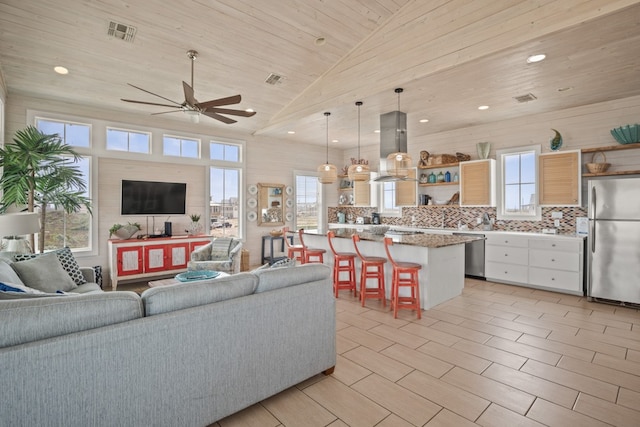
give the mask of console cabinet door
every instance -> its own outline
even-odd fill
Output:
[[[177,243],[175,244],[167,245],[166,249],[168,254],[168,257],[166,267],[169,269],[182,269],[187,267],[187,263],[189,259],[190,254],[189,249],[189,243]]]
[[[116,249],[117,275],[122,276],[140,274],[143,272],[143,246],[134,246],[132,247],[120,247]]]
[[[149,245],[144,247],[144,269],[145,273],[152,272],[162,271],[166,269],[167,261],[167,249],[168,245],[157,244],[159,245]]]

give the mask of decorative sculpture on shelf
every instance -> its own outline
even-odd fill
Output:
[[[418,168],[423,168],[427,167],[440,165],[445,164],[457,163],[459,160],[457,155],[447,154],[433,155],[423,149],[420,153],[420,160],[418,164]]]
[[[563,143],[563,140],[561,135],[557,130],[553,129],[550,129],[555,132],[555,136],[550,140],[550,148],[552,151],[556,151],[560,149]]]

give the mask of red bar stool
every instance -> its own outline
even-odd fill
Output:
[[[288,227],[285,227],[282,229],[285,243],[287,247],[287,257],[291,259],[295,258],[295,259],[301,263],[304,263],[304,245],[299,245],[291,244],[287,236],[287,234],[289,231]]]
[[[388,237],[384,237],[385,250],[389,260],[393,266],[391,300],[391,304],[394,314],[394,318],[397,318],[398,309],[407,309],[416,310],[418,319],[421,319],[420,297],[418,272],[422,267],[420,264],[408,262],[396,262],[392,257],[389,250],[389,246],[393,245],[392,239]],[[411,292],[411,296],[399,296],[399,290],[400,286],[409,287]]]
[[[381,257],[372,257],[362,255],[358,248],[357,244],[360,240],[359,235],[355,234],[352,237],[356,253],[361,262],[360,296],[360,299],[363,307],[365,304],[365,300],[369,298],[381,299],[384,307],[386,306],[384,266],[387,260]],[[376,279],[377,283],[377,287],[366,287],[367,279]]]
[[[333,246],[332,239],[336,236],[333,231],[329,231],[327,235],[330,249],[334,256],[333,277],[333,287],[336,299],[338,296],[339,290],[346,290],[353,291],[355,297],[357,293],[356,282],[355,276],[356,274],[355,261],[356,254],[348,252],[337,252]],[[348,279],[340,279],[340,273],[345,271],[348,275]]]
[[[303,263],[323,263],[323,257],[326,250],[317,248],[310,248],[304,244],[303,237],[304,229],[298,230],[300,242],[304,249],[304,259]]]

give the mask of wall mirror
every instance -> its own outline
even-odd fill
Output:
[[[283,203],[284,185],[278,184],[258,183],[258,225],[263,226],[269,226],[284,225]]]

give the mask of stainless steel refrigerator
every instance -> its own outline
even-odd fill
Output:
[[[640,178],[616,178],[618,179],[588,180],[588,212],[589,224],[588,247],[588,296],[613,301],[640,304]]]

